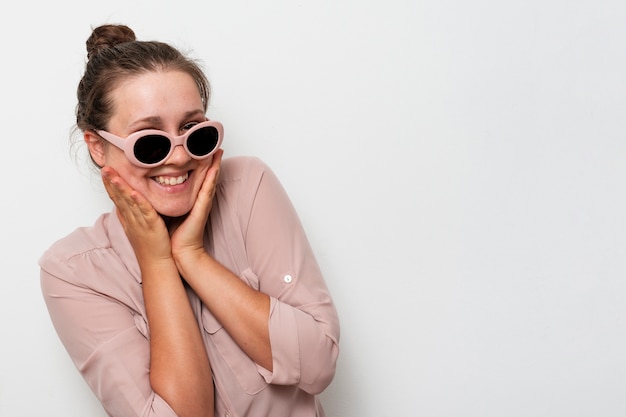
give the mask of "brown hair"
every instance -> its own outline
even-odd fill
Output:
[[[78,103],[76,107],[76,127],[82,131],[106,128],[113,109],[110,94],[124,79],[151,71],[168,70],[177,70],[189,74],[196,82],[206,112],[210,95],[210,84],[197,62],[185,56],[177,49],[165,43],[153,41],[137,41],[134,31],[125,25],[108,25],[96,27],[86,42],[88,60],[86,65],[84,74],[78,85],[77,94]]]

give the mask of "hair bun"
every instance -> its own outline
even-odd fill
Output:
[[[95,55],[102,50],[110,48],[122,43],[135,41],[136,39],[135,33],[128,26],[107,24],[97,27],[93,30],[91,35],[86,42],[87,56],[88,59]]]

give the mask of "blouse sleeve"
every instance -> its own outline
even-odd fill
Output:
[[[259,278],[259,290],[271,296],[269,328],[273,359],[273,372],[258,368],[268,384],[296,385],[310,394],[320,393],[328,386],[334,377],[339,349],[339,322],[337,313],[326,284],[297,214],[291,202],[276,176],[264,163],[258,161],[257,172],[254,176],[257,186],[250,205],[249,220],[244,234],[249,266]]]
[[[89,288],[78,285],[67,280],[68,276],[61,278],[41,268],[41,284],[44,297],[54,326],[61,340],[76,366],[109,415],[116,417],[176,417],[175,413],[164,400],[152,391],[149,381],[149,341],[138,329],[135,322],[139,317],[131,312],[129,308],[115,300]],[[79,269],[67,267],[68,274],[77,273]],[[62,268],[58,263],[54,269]]]

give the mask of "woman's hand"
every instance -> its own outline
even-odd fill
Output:
[[[138,192],[130,187],[118,174],[113,168],[104,166],[101,171],[103,181],[106,191],[116,206],[118,215],[127,236],[134,250],[140,265],[172,259],[172,255],[170,239],[165,223],[161,217],[147,200]]]
[[[110,167],[103,167],[102,172],[103,182],[110,197],[116,205],[119,218],[136,254],[142,272],[142,289],[147,321],[150,329],[150,354],[149,381],[152,389],[166,401],[178,415],[213,415],[214,401],[213,387],[210,364],[189,298],[172,255],[172,246],[170,236],[164,220],[141,194],[132,188]]]
[[[188,256],[201,256],[206,255],[203,239],[204,232],[211,208],[217,185],[223,152],[221,149],[214,154],[212,163],[206,174],[200,190],[193,207],[187,216],[183,220],[175,221],[170,226],[172,253],[176,262]]]

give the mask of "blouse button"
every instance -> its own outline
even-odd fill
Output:
[[[290,275],[285,275],[283,278],[283,279],[285,283],[289,283],[292,282],[292,276]]]

